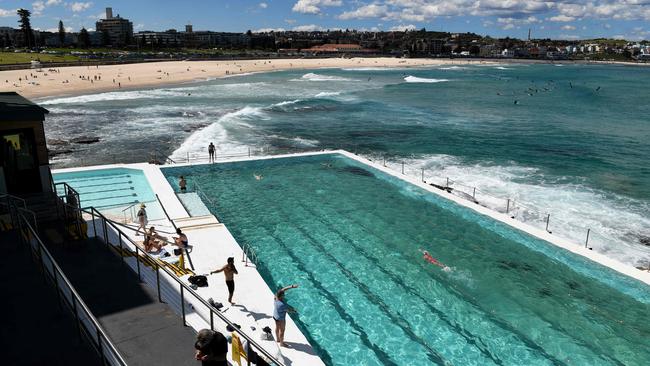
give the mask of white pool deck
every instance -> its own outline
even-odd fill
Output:
[[[245,266],[242,262],[242,248],[233,237],[225,225],[216,223],[191,227],[192,225],[205,223],[205,218],[194,218],[203,221],[194,223],[176,195],[161,171],[161,166],[142,163],[140,164],[119,164],[57,170],[53,173],[124,167],[141,169],[171,218],[186,234],[193,249],[191,255],[196,274],[205,274],[224,265],[228,257],[234,257],[239,273],[235,278],[236,287],[234,296],[235,306],[230,306],[227,300],[227,291],[223,275],[219,273],[208,276],[209,287],[196,290],[205,299],[211,298],[224,304],[223,314],[231,321],[241,325],[242,329],[273,355],[281,355],[286,365],[323,365],[322,361],[315,353],[312,347],[292,319],[288,317],[285,340],[292,347],[280,349],[274,341],[260,341],[260,330],[266,326],[275,329],[272,317],[273,305],[273,289],[269,288],[253,265]],[[407,176],[364,158],[343,150],[326,151],[257,157],[244,157],[219,161],[215,164],[231,162],[306,156],[337,153],[362,163],[489,217],[564,249],[582,256],[625,275],[650,285],[650,273],[622,263],[563,238],[558,237],[528,224],[516,220],[507,215],[492,210],[431,186],[413,177]],[[209,328],[205,315],[197,314],[188,315],[188,323],[196,329]],[[172,225],[166,220],[154,223],[160,230],[171,231]],[[207,165],[206,164],[176,164],[171,167],[194,165]],[[143,237],[132,237],[138,241]],[[214,328],[218,328],[218,320]]]

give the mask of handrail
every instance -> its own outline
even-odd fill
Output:
[[[8,202],[11,200],[16,200],[20,201],[25,209],[27,208],[26,204],[26,200],[20,197],[12,195],[8,193],[2,193],[0,196],[1,197],[5,198]]]
[[[183,292],[187,292],[191,294],[210,311],[211,320],[215,313],[225,324],[232,327],[236,333],[248,341],[250,347],[251,345],[255,348],[272,362],[280,366],[285,366],[254,340],[238,328],[219,311],[204,299],[195,291],[189,286],[183,282],[173,273],[167,267],[158,267],[166,273],[177,283],[181,286]],[[158,263],[156,258],[141,250],[133,240],[126,234],[122,232],[118,226],[119,224],[105,217],[103,214],[93,207],[90,207],[90,211],[79,209],[83,212],[91,215],[94,221],[95,215],[116,230],[120,239],[124,236],[136,249],[136,255],[142,252],[142,255],[155,263]],[[106,244],[111,245],[108,240],[108,237],[105,237]],[[211,321],[211,327],[213,325]]]
[[[71,293],[72,303],[73,310],[77,323],[83,325],[88,331],[88,337],[94,345],[101,356],[103,361],[106,362],[106,357],[104,354],[104,349],[101,338],[103,337],[112,354],[121,365],[128,365],[125,361],[98,321],[92,313],[53,257],[40,238],[35,230],[22,213],[19,218],[23,220],[18,222],[22,226],[23,222],[33,238],[37,241],[41,264],[45,267],[42,255],[45,254],[50,262],[52,267],[55,285],[57,288],[57,294],[60,293],[57,277],[61,279]],[[76,307],[80,307],[92,324],[94,328],[92,332],[78,316]],[[97,335],[96,341],[92,336]],[[24,241],[25,239],[21,233],[21,237]]]

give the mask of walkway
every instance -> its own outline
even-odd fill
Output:
[[[197,362],[193,358],[195,334],[191,328],[182,325],[182,319],[173,312],[166,304],[158,302],[157,295],[144,284],[139,282],[136,274],[121,262],[120,258],[114,251],[110,250],[100,240],[90,239],[80,243],[75,243],[65,248],[47,245],[66,275],[99,321],[119,351],[130,366],[145,365],[197,366]]]
[[[3,267],[4,276],[0,276],[0,289],[3,299],[0,303],[0,313],[3,319],[0,329],[0,344],[2,344],[2,364],[19,366],[36,365],[64,366],[101,365],[101,361],[94,349],[79,336],[72,313],[64,307],[59,306],[53,285],[47,282],[40,269],[30,256],[28,248],[20,243],[16,233],[0,232],[0,247],[3,252]]]

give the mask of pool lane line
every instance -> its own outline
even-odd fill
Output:
[[[79,189],[97,187],[110,186],[120,184],[133,184],[133,181],[129,180],[130,181],[122,181],[105,183],[99,184],[81,185],[77,185],[73,186],[74,189],[79,190]]]
[[[591,351],[594,356],[621,366],[625,365],[617,359],[595,350],[588,344],[583,342],[584,341],[566,333],[566,330],[561,328],[557,328],[554,323],[549,321],[544,317],[534,311],[533,314],[537,316],[557,332],[574,341],[576,345]],[[471,296],[467,296],[452,286],[444,286],[451,292],[457,292],[457,296],[463,299],[467,299],[467,302],[475,306],[476,308],[485,313],[486,317],[494,322],[498,325],[505,326],[504,329],[512,332],[518,336],[524,342],[530,338],[518,331],[505,320],[500,320],[492,316],[479,305],[470,299]],[[365,225],[361,224],[352,217],[348,217],[353,221],[363,228],[363,230],[378,238],[383,243],[382,239]],[[539,345],[533,341],[530,341],[532,345],[535,345],[535,349],[541,350],[545,354],[547,354],[545,350]],[[415,241],[415,238],[410,234],[401,229],[400,231]],[[367,211],[372,215],[385,222],[384,218],[376,215],[374,212]],[[440,280],[440,278],[432,277],[435,280]],[[556,360],[553,356],[549,355],[552,359]],[[352,209],[352,211],[360,211],[358,210]],[[429,277],[432,273],[428,273]],[[338,190],[339,194],[342,191]],[[331,209],[335,212],[337,210]],[[558,360],[556,362],[562,362]]]
[[[72,186],[73,185],[69,183],[71,182],[81,182],[99,180],[112,179],[116,178],[131,177],[131,175],[130,174],[108,175],[104,175],[96,176],[85,178],[81,177],[77,178],[62,179],[58,180],[56,178],[56,172],[55,174],[55,178],[54,180],[55,184],[63,182],[65,182]],[[59,173],[62,174],[69,174],[67,173]]]
[[[363,248],[357,244],[348,236],[335,229],[337,226],[331,223],[329,225],[310,210],[301,205],[299,206],[308,212],[322,224],[332,230],[335,235],[362,254],[363,257],[388,278],[398,287],[407,290],[409,295],[412,295],[419,299],[426,308],[434,315],[435,315],[453,331],[466,340],[467,344],[474,346],[478,351],[498,365],[503,365],[503,361],[496,355],[492,353],[489,346],[484,343],[481,337],[473,334],[460,325],[460,324],[446,316],[444,312],[433,305],[430,301],[426,299],[414,288],[404,282],[395,275],[386,269],[372,256]],[[522,339],[521,341],[523,345],[530,348]],[[539,353],[540,350],[532,349],[530,350]],[[480,309],[479,313],[484,313]],[[510,332],[512,336],[517,336]]]
[[[354,319],[354,317],[347,313],[345,309],[340,305],[338,299],[319,281],[313,276],[312,272],[307,269],[302,261],[293,253],[289,250],[287,245],[284,240],[272,234],[264,227],[259,227],[267,233],[267,237],[271,238],[283,248],[287,255],[293,262],[299,271],[307,276],[308,280],[312,283],[313,287],[319,291],[323,297],[329,301],[342,320],[346,321],[361,339],[364,346],[375,354],[378,360],[385,365],[392,365],[397,366],[398,364],[392,361],[390,355],[377,346],[369,339],[367,334],[359,324]],[[445,363],[439,362],[438,365],[446,365]]]
[[[136,189],[133,187],[127,187],[125,188],[120,188],[104,190],[90,191],[83,191],[79,192],[80,196],[92,194],[104,193],[113,192],[127,191],[129,190],[133,191]]]
[[[425,342],[416,334],[411,330],[406,320],[400,316],[395,316],[387,305],[367,288],[356,276],[346,269],[332,256],[321,246],[322,251],[343,273],[347,275],[349,279],[371,303],[375,303],[386,316],[414,342],[421,345],[424,349],[428,350],[427,356],[431,361],[441,365],[450,365],[451,363],[444,358],[438,351],[434,349]],[[320,245],[310,235],[294,225],[295,229],[302,233],[309,241],[316,244],[312,246]],[[278,208],[274,203],[267,206]],[[291,225],[291,219],[286,221],[287,225]],[[286,219],[286,213],[283,212]],[[278,239],[277,236],[273,236]],[[303,265],[305,269],[307,268]]]
[[[357,287],[370,303],[376,304],[383,313],[408,336],[411,341],[419,344],[430,352],[434,357],[432,361],[436,359],[449,363],[437,350],[430,345],[420,336],[413,331],[409,322],[401,315],[392,310],[384,301],[380,296],[376,294],[356,276],[353,272],[349,270],[321,244],[302,227],[292,224],[295,230],[301,233],[316,250],[316,252],[328,258],[351,283]],[[501,361],[490,354],[485,354],[483,350],[477,345],[475,345],[477,350],[487,358],[490,359],[498,365],[502,365]],[[469,344],[474,343],[466,339]],[[444,323],[446,320],[441,319]]]

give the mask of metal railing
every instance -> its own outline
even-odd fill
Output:
[[[18,220],[19,234],[22,242],[29,247],[33,257],[39,264],[44,275],[54,285],[59,303],[66,306],[73,314],[78,332],[81,336],[85,337],[101,357],[103,365],[128,365],[122,357],[104,330],[61,269],[38,235],[36,229],[32,226],[24,215],[20,214]]]
[[[564,227],[576,226],[566,222],[554,220],[550,212],[545,212],[514,199],[495,195],[484,191],[475,186],[468,185],[445,176],[437,174],[435,170],[420,166],[409,165],[403,160],[388,160],[385,155],[367,159],[378,163],[389,169],[444,191],[502,214],[506,214],[511,218],[537,227],[551,234],[555,232],[553,223],[561,223]],[[576,234],[576,229],[569,232],[562,232],[561,236],[588,249],[593,249],[591,243],[596,231],[590,228],[584,228],[585,235],[582,240]]]
[[[126,234],[120,229],[120,225],[107,218],[94,207],[80,211],[89,217],[93,224],[89,226],[89,236],[92,228],[92,235],[100,239],[108,246],[112,246],[120,249],[122,262],[135,270],[140,280],[144,279],[149,268],[149,278],[154,277],[155,285],[159,301],[163,303],[163,294],[161,288],[166,283],[161,281],[162,275],[171,280],[178,287],[180,294],[179,304],[181,311],[183,325],[187,325],[186,316],[189,303],[185,300],[188,294],[197,301],[207,313],[200,314],[196,306],[191,307],[205,322],[210,324],[210,329],[215,330],[215,318],[221,321],[224,327],[228,325],[233,328],[235,333],[249,342],[249,347],[275,365],[283,366],[285,365],[259,345],[255,340],[239,329],[218,310],[205,300],[188,285],[181,280],[168,268],[162,265],[159,259],[144,251]],[[136,259],[131,261],[136,263],[128,263],[126,257]],[[167,295],[167,302],[176,300]],[[111,237],[109,229],[113,230],[113,239]],[[128,256],[123,253],[131,253]]]
[[[249,262],[253,264],[253,265],[257,265],[258,261],[258,257],[256,252],[254,248],[250,245],[249,244],[245,244],[243,245],[242,254],[242,262],[244,262],[245,266],[248,267]]]

